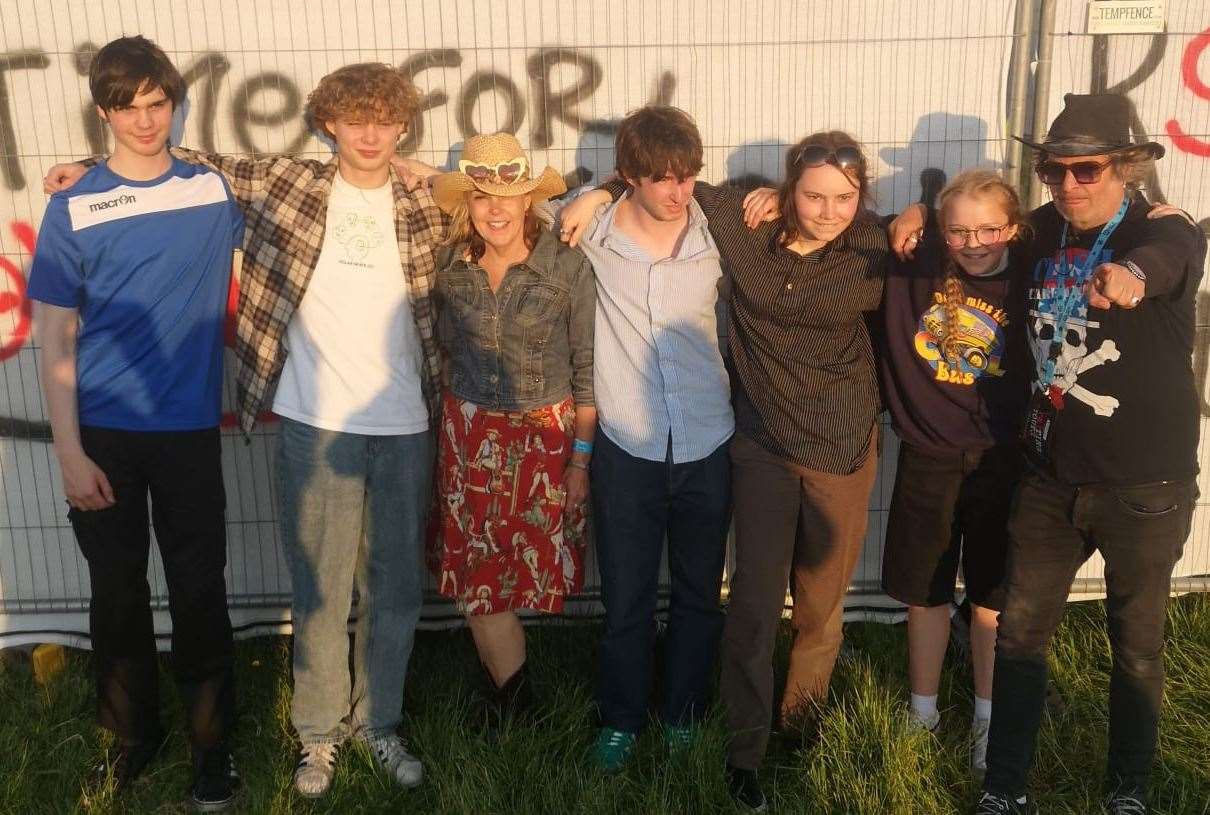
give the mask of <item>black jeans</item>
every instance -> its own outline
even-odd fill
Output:
[[[605,613],[605,632],[600,644],[598,702],[603,726],[637,733],[646,721],[651,682],[659,570],[666,537],[672,590],[664,652],[664,679],[661,717],[666,724],[684,727],[704,712],[723,620],[720,592],[730,514],[730,464],[726,442],[704,459],[678,464],[634,458],[598,431],[591,467],[595,538]]]
[[[89,569],[91,585],[90,630],[93,649],[99,723],[127,744],[154,738],[160,731],[157,657],[147,576],[150,545],[148,498],[167,585],[172,626],[172,666],[189,718],[191,741],[198,750],[211,748],[226,737],[234,715],[233,647],[224,576],[226,562],[225,495],[220,466],[219,429],[178,432],[139,432],[81,427],[84,452],[103,470],[114,491],[116,503],[107,509],[92,511],[69,510],[69,517]]]
[[[1068,590],[1077,571],[1094,550],[1099,550],[1105,560],[1108,630],[1113,660],[1110,684],[1108,786],[1146,789],[1156,748],[1159,715],[1164,679],[1164,629],[1171,574],[1189,532],[1198,489],[1193,479],[1127,487],[1064,485],[1034,471],[1022,479],[1010,522],[1006,604],[999,623],[994,677],[993,710],[984,787],[991,792],[1016,796],[1024,791],[1047,693],[1047,647],[1064,611]]]

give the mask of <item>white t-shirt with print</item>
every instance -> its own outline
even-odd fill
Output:
[[[422,349],[411,306],[396,239],[393,194],[390,182],[376,189],[360,189],[343,180],[338,172],[334,177],[321,253],[304,297],[288,324],[285,339],[288,354],[272,407],[276,414],[327,430],[374,435],[401,435],[422,432],[428,428],[428,412],[421,389]]]

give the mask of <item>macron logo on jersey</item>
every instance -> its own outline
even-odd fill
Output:
[[[96,212],[114,207],[136,203],[137,199],[134,195],[128,194],[124,194],[107,201],[101,201],[91,204],[88,208],[90,212]]]
[[[226,202],[229,196],[219,174],[209,172],[187,177],[173,176],[161,183],[150,187],[135,187],[124,185],[103,192],[74,196],[69,200],[68,211],[73,231],[136,216],[179,210]]]

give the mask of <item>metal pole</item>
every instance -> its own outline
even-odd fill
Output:
[[[1038,57],[1035,70],[1034,101],[1032,120],[1029,130],[1031,141],[1039,141],[1049,122],[1049,99],[1051,79],[1056,0],[1041,0],[1038,42]],[[1031,208],[1039,206],[1042,200],[1042,185],[1031,177],[1027,199]]]
[[[1018,0],[1015,14],[1013,42],[1009,72],[1007,126],[1006,155],[1004,173],[1004,178],[1022,193],[1027,182],[1022,166],[1023,145],[1010,136],[1025,134],[1029,84],[1033,47],[1032,36],[1037,20],[1038,0]]]

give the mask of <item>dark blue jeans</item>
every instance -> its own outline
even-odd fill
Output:
[[[1048,644],[1062,616],[1073,576],[1095,549],[1105,559],[1106,608],[1112,663],[1109,705],[1108,787],[1146,789],[1155,752],[1164,676],[1164,629],[1171,574],[1189,532],[1198,489],[1192,479],[1128,487],[1064,485],[1035,472],[1022,479],[1010,522],[1006,604],[999,621],[993,692],[993,709],[984,786],[989,791],[1011,796],[1024,793],[1046,696]]]
[[[605,612],[605,632],[600,645],[598,701],[603,726],[637,733],[646,721],[651,680],[659,570],[666,538],[671,592],[664,656],[664,680],[661,713],[664,723],[681,726],[691,723],[704,710],[723,621],[720,592],[730,514],[730,466],[727,442],[704,459],[677,464],[634,458],[598,431],[591,472],[596,546]]]

